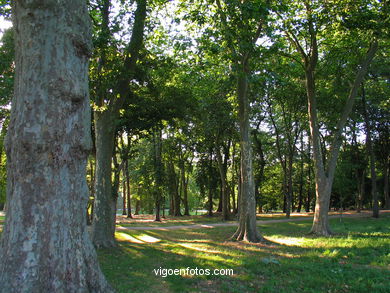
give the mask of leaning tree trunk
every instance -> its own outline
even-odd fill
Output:
[[[115,224],[116,206],[116,202],[112,192],[112,165],[111,165],[114,148],[114,133],[110,114],[107,110],[103,112],[95,112],[96,153],[95,191],[94,211],[92,227],[92,241],[96,247],[112,247],[116,245],[115,238]]]
[[[241,184],[241,191],[239,211],[239,224],[238,228],[232,237],[232,239],[241,240],[252,242],[258,242],[263,239],[256,227],[256,209],[255,190],[252,165],[252,148],[250,138],[249,109],[249,101],[247,96],[248,84],[248,71],[245,59],[242,64],[243,68],[242,72],[239,72],[238,81],[238,95],[239,109],[238,113],[239,117],[240,130],[241,166],[241,174],[240,178]]]
[[[328,213],[330,201],[330,196],[336,168],[337,160],[342,140],[342,134],[349,115],[352,110],[359,87],[363,80],[369,66],[378,48],[378,42],[374,40],[371,43],[365,59],[360,65],[357,71],[354,82],[352,85],[341,115],[337,123],[336,129],[330,149],[330,157],[325,169],[324,161],[321,157],[321,150],[319,132],[317,117],[317,110],[315,92],[315,84],[314,71],[317,58],[311,58],[306,65],[306,85],[308,101],[309,122],[311,133],[311,137],[313,144],[313,152],[315,172],[316,192],[316,205],[313,223],[310,233],[326,236],[331,234],[328,221]],[[374,208],[374,217],[375,215],[375,206]]]
[[[13,1],[16,54],[15,92],[12,107],[11,119],[6,146],[8,158],[8,212],[0,246],[0,292],[8,293],[17,292],[113,292],[100,270],[97,257],[87,231],[86,220],[86,208],[88,200],[88,189],[86,179],[87,155],[91,149],[90,120],[90,111],[88,89],[88,58],[91,50],[89,17],[85,1],[75,0],[69,1],[59,0],[57,1]]]

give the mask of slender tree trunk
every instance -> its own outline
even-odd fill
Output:
[[[90,105],[88,89],[88,59],[91,53],[90,26],[86,1],[70,0],[50,1],[12,1],[16,52],[15,65],[15,88],[12,104],[11,119],[6,141],[8,176],[7,185],[8,211],[0,245],[0,293],[27,292],[113,292],[100,270],[96,254],[87,231],[86,220],[86,208],[89,194],[86,179],[87,156],[92,147],[90,129]]]
[[[308,145],[308,158],[307,162],[308,166],[307,177],[308,178],[307,185],[307,190],[306,205],[305,210],[306,212],[310,212],[311,206],[312,197],[311,195],[312,181],[311,170],[312,166],[311,147],[311,141],[310,134],[309,132]]]
[[[111,164],[114,148],[114,132],[110,114],[106,111],[104,112],[95,112],[96,146],[96,166],[94,216],[92,226],[92,241],[96,247],[111,247],[116,245],[114,236],[115,232],[115,220],[116,200],[113,196],[112,175],[112,168]]]
[[[208,176],[208,216],[213,216],[213,197],[212,174],[211,175],[212,169],[212,150],[210,150],[209,153],[209,157]]]
[[[128,163],[128,159],[126,159],[125,166],[125,176],[126,184],[127,196],[126,194],[127,200],[127,217],[129,218],[133,218],[132,215],[131,197],[131,192],[130,179]]]
[[[174,207],[173,194],[174,193],[170,192],[169,197],[169,215],[172,216],[174,215]]]
[[[221,181],[221,194],[220,201],[222,216],[222,220],[227,221],[225,220],[229,220],[228,202],[228,200],[227,180],[226,175],[227,171],[224,163],[222,157],[220,150],[217,148],[216,152],[217,156],[217,160]]]
[[[189,213],[188,196],[188,192],[186,179],[185,164],[184,158],[182,158],[182,161],[180,162],[180,166],[181,184],[181,188],[183,197],[183,201],[185,212],[184,210],[184,215],[188,216],[190,215]]]
[[[123,190],[122,197],[122,215],[127,215],[127,207],[126,203],[127,193],[126,179],[125,172],[125,168],[123,171],[122,189]]]
[[[304,151],[303,132],[301,134],[300,143],[301,147],[300,151],[301,155],[300,166],[300,177],[299,184],[298,203],[297,212],[300,213],[302,208],[303,202],[303,197],[304,173],[304,162],[303,155]]]
[[[87,212],[87,225],[91,225],[92,224],[93,216],[93,212],[94,200],[90,198],[92,197],[93,199],[95,195],[94,188],[95,176],[94,165],[93,161],[91,159],[89,160],[90,166],[90,183],[89,187],[90,195],[88,199]]]
[[[160,209],[162,196],[161,192],[163,180],[162,177],[163,176],[162,171],[162,134],[161,130],[155,130],[154,135],[154,148],[155,158],[154,162],[155,174],[155,189],[156,187],[155,194],[155,211],[156,209],[155,221],[161,221],[160,213]]]
[[[389,186],[390,161],[390,157],[387,157],[387,161],[384,166],[383,177],[384,175],[384,190],[385,208],[386,210],[390,210],[390,205]]]
[[[238,73],[238,97],[239,109],[238,113],[239,119],[240,129],[241,165],[241,192],[239,214],[239,227],[232,237],[232,239],[242,240],[252,242],[258,242],[263,239],[257,229],[256,222],[256,205],[253,174],[252,163],[252,148],[250,139],[249,106],[249,101],[247,96],[248,86],[248,75],[247,60],[242,60],[243,71]]]
[[[362,83],[362,96],[363,110],[363,114],[365,122],[366,136],[366,147],[368,155],[370,159],[371,186],[371,191],[373,206],[373,217],[378,219],[379,215],[379,207],[377,190],[376,177],[376,170],[375,165],[376,161],[375,156],[374,149],[372,145],[372,138],[370,120],[369,115],[367,110],[367,106],[365,98],[365,91]]]
[[[175,171],[175,167],[172,161],[168,161],[169,182],[170,192],[172,196],[172,201],[173,215],[176,216],[182,216],[180,206],[180,201],[179,187],[177,175]]]
[[[230,191],[231,189],[232,205],[232,213],[235,215],[237,212],[236,198],[235,189],[234,179],[232,179],[231,184]]]
[[[189,216],[190,214],[190,212],[188,200],[188,187],[189,177],[188,179],[189,174],[184,178],[183,191],[184,194],[183,194],[185,205],[185,210],[184,215]]]
[[[327,236],[331,235],[331,231],[329,225],[328,214],[330,201],[331,187],[331,182],[327,179],[324,168],[320,142],[320,136],[317,119],[317,102],[315,96],[315,87],[314,70],[317,60],[311,61],[306,70],[306,85],[308,101],[309,124],[313,149],[314,168],[315,176],[316,200],[315,211],[311,233]]]
[[[138,198],[136,201],[135,211],[135,215],[139,215],[140,214],[141,206],[141,202]]]

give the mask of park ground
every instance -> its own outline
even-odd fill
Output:
[[[272,292],[390,292],[390,213],[382,213],[379,219],[371,218],[369,213],[363,213],[361,217],[357,217],[352,213],[336,213],[331,220],[331,226],[335,234],[331,237],[317,237],[307,234],[311,225],[310,215],[296,214],[287,223],[282,215],[259,215],[258,227],[265,239],[262,243],[253,244],[230,241],[229,238],[235,231],[234,222],[223,223],[228,226],[216,226],[219,217],[210,218],[199,216],[180,218],[166,218],[163,223],[154,223],[151,216],[140,216],[133,220],[118,216],[118,229],[116,235],[119,247],[112,249],[102,249],[98,251],[99,258],[103,271],[117,292]],[[211,275],[175,275],[164,277],[155,273],[162,270],[175,269],[210,270]],[[234,275],[212,275],[215,269],[232,270]],[[167,228],[174,226],[178,228]]]

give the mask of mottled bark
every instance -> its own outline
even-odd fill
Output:
[[[11,120],[6,145],[8,160],[8,211],[0,245],[0,292],[8,293],[17,292],[113,292],[100,270],[96,255],[86,228],[86,208],[89,194],[86,179],[86,170],[87,156],[91,149],[90,114],[88,87],[88,59],[91,50],[89,17],[85,1],[73,0],[64,0],[52,1],[13,1],[13,14],[16,48],[14,97],[12,103]]]
[[[240,178],[241,184],[241,190],[239,212],[239,226],[238,228],[232,237],[232,239],[243,240],[251,242],[258,242],[263,239],[256,227],[256,209],[255,190],[252,165],[252,149],[250,137],[249,110],[249,101],[247,96],[248,86],[248,77],[247,60],[243,60],[243,70],[238,75],[238,95],[239,111],[238,111],[240,130],[241,167],[241,174]]]

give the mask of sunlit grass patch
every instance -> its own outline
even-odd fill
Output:
[[[390,241],[389,233],[390,217],[383,217],[379,219],[331,219],[331,227],[336,234],[331,237],[317,237],[307,234],[311,226],[311,220],[295,223],[275,223],[263,224],[258,228],[268,241],[254,244],[231,241],[227,240],[235,232],[235,227],[220,227],[212,229],[152,231],[136,231],[124,230],[116,234],[119,242],[119,249],[98,251],[103,269],[110,281],[119,292],[272,292],[388,292],[389,283]],[[188,267],[192,268],[227,269],[234,269],[234,276],[168,276],[164,278],[155,274],[153,269],[174,268],[184,269]],[[148,239],[158,239],[158,241],[144,241]],[[130,241],[135,238],[138,242]]]

